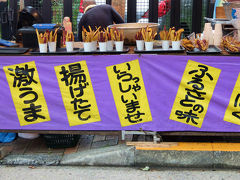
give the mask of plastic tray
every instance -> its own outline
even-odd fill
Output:
[[[167,50],[162,49],[161,45],[160,47],[154,47],[154,49],[149,51],[147,50],[142,50],[140,51],[135,48],[134,51],[136,53],[141,53],[139,54],[148,53],[183,53],[185,49],[182,47],[181,46],[180,50],[173,50],[171,47]]]
[[[0,48],[0,54],[23,54],[25,53],[30,49],[26,48]]]
[[[128,53],[129,49],[128,47],[124,47],[123,50],[124,51],[116,51],[115,49],[112,51],[105,51],[103,52],[98,49],[96,51],[86,52],[85,52],[83,48],[80,48],[79,53],[82,54],[119,54]]]
[[[80,51],[79,50],[78,48],[74,48],[74,51],[70,52],[68,52],[67,53],[66,48],[58,48],[57,47],[56,52],[52,52],[42,53],[39,52],[39,49],[36,49],[30,52],[30,54],[35,55],[69,55],[76,54]]]
[[[234,55],[240,55],[240,52],[233,52],[225,48],[225,49],[229,54]]]
[[[32,26],[36,29],[55,29],[53,28],[57,25],[55,24],[33,24]]]
[[[196,54],[201,54],[199,55],[203,54],[201,55],[210,54],[220,54],[221,53],[221,49],[220,49],[217,47],[212,45],[210,46],[209,47],[206,51],[200,51],[200,50],[196,48],[195,47],[193,51],[186,51],[188,55],[189,54],[193,55]]]

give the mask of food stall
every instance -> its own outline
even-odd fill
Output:
[[[55,133],[78,133],[86,131],[107,131],[111,132],[128,131],[188,132],[203,133],[240,133],[239,88],[240,84],[239,73],[239,41],[235,39],[235,34],[223,38],[222,44],[214,45],[202,38],[194,36],[194,42],[191,38],[180,41],[182,30],[175,28],[165,29],[158,33],[149,25],[136,29],[134,36],[137,40],[145,40],[145,48],[139,48],[134,45],[128,45],[118,49],[115,42],[115,48],[110,50],[100,48],[100,43],[107,41],[107,30],[98,33],[99,48],[94,50],[86,46],[85,42],[93,42],[96,31],[90,31],[84,30],[84,43],[72,43],[69,51],[66,45],[74,39],[70,32],[65,35],[67,44],[50,53],[46,48],[41,49],[27,49],[10,56],[2,55],[0,63],[0,86],[1,90],[0,99],[0,131]],[[110,36],[116,41],[123,41],[123,36],[128,37],[128,33],[123,33],[127,28],[116,27],[111,33],[109,29]],[[39,44],[45,44],[45,34],[36,29],[36,36]],[[157,34],[163,39],[156,41],[149,47],[148,42],[153,41]],[[51,34],[52,41],[56,43],[57,30]],[[162,40],[171,41],[166,48]],[[141,35],[137,35],[140,31]]]

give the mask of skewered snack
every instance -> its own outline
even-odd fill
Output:
[[[122,29],[121,31],[115,28],[113,31],[113,39],[116,41],[124,41],[124,35]]]
[[[40,44],[44,44],[48,42],[48,34],[50,33],[46,32],[44,34],[42,33],[39,34],[38,29],[36,29],[36,31],[39,45]]]
[[[109,29],[108,26],[105,32],[107,35],[108,42],[109,41],[113,41],[114,40],[114,36],[113,29]]]
[[[173,41],[180,41],[181,37],[181,35],[184,31],[184,29],[182,28],[177,31],[176,32],[176,28],[174,27],[169,29],[170,36],[170,40]]]
[[[73,32],[68,33],[67,31],[66,38],[66,42],[73,42],[74,41],[74,37]]]
[[[89,33],[83,26],[82,30],[83,28],[82,34],[83,42],[88,42],[97,41],[98,38],[98,34],[101,27],[96,28],[95,32],[89,25]]]
[[[148,25],[146,28],[141,30],[142,31],[142,35],[145,42],[150,42],[154,41],[155,38],[157,34],[157,31],[155,34],[152,29],[153,28],[149,28]]]
[[[232,52],[240,52],[240,42],[236,40],[236,39],[231,36],[226,36],[222,38],[221,46]]]
[[[181,44],[186,50],[191,51],[195,48],[195,47],[191,40],[189,40],[185,38],[186,39],[182,39]]]
[[[52,30],[50,33],[48,30],[48,42],[56,42],[57,40],[57,32],[59,28],[57,28],[54,32],[54,34]]]
[[[107,42],[108,40],[108,35],[106,31],[104,32],[105,31],[101,31],[100,33],[99,31],[98,37],[99,35],[98,40],[100,42]]]
[[[142,29],[136,33],[135,38],[137,40],[144,40],[143,37],[142,33]]]
[[[201,51],[206,51],[208,49],[209,45],[208,41],[204,39],[203,40],[197,39],[195,39],[195,47],[199,49]]]
[[[167,30],[166,32],[166,26],[164,26],[164,30],[162,32],[161,30],[159,34],[162,41],[163,40],[170,40],[170,33],[171,27],[168,32]]]

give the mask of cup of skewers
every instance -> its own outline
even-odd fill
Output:
[[[92,42],[91,41],[92,45],[92,51],[96,51],[97,49],[97,44],[99,31],[100,27],[98,27],[95,31],[91,29],[91,28],[89,25],[90,29],[90,34],[92,37],[91,36]]]
[[[140,31],[137,32],[135,36],[136,42],[136,46],[137,50],[142,51],[144,50],[144,41],[141,29]]]
[[[184,31],[184,29],[182,28],[177,31],[176,31],[175,27],[171,28],[169,30],[170,36],[169,34],[170,38],[171,42],[172,40],[172,49],[175,50],[180,50],[181,44],[181,40],[180,42],[181,36],[181,35]]]
[[[107,33],[102,31],[99,33],[99,39],[98,37],[99,45],[99,50],[102,52],[106,52],[107,50],[107,41],[108,37],[107,39]]]
[[[113,41],[114,37],[113,29],[110,29],[110,31],[108,27],[107,29],[107,33],[106,31],[107,35],[107,51],[113,51],[114,39]]]
[[[67,52],[73,52],[74,37],[74,36],[72,32],[68,33],[70,32],[67,32],[66,37],[66,48]]]
[[[56,52],[56,47],[57,37],[57,33],[58,29],[56,29],[53,34],[53,31],[49,32],[48,39],[48,44],[49,52]]]
[[[36,29],[37,38],[38,38],[39,49],[40,53],[47,53],[47,48],[48,36],[48,32],[46,32],[43,34],[44,33],[40,33],[39,34],[38,29]]]
[[[87,31],[83,26],[82,36],[83,40],[84,50],[86,52],[96,51],[97,49],[97,45],[98,35],[100,27],[99,27],[94,31],[89,25],[88,29],[89,27],[89,31]]]
[[[119,29],[114,29],[114,33],[113,31],[114,35],[114,37],[115,43],[116,51],[123,51],[124,38],[123,31],[117,30]]]
[[[162,45],[162,49],[164,50],[168,50],[170,45],[170,35],[169,31],[166,30],[166,26],[164,26],[164,30],[162,32],[161,30],[159,34],[161,39]]]
[[[154,40],[157,34],[157,32],[154,33],[151,27],[150,29],[147,25],[147,27],[141,30],[142,31],[142,35],[145,43],[145,49],[148,51],[154,50],[153,49]]]

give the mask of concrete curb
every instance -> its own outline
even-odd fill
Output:
[[[240,168],[240,152],[230,151],[175,151],[171,150],[167,151],[154,151],[136,150],[135,153],[135,165],[138,166],[143,166],[166,167],[173,167],[179,168],[177,167],[186,168],[227,168],[225,169],[232,168]]]
[[[133,147],[122,145],[118,145],[116,146],[108,147],[96,149],[89,150],[72,154],[65,155],[60,163],[60,165],[79,165],[100,166],[134,166],[134,154],[135,148]]]
[[[26,155],[10,155],[6,157],[2,160],[1,159],[0,164],[7,165],[26,165],[30,166],[47,165],[59,165],[60,162],[62,158],[62,154],[35,154],[29,155],[30,154]]]
[[[182,167],[203,168],[201,167],[209,168],[213,166],[212,161],[213,163],[213,152],[209,151],[148,151],[136,150],[135,161],[135,165],[138,166],[145,166],[166,167]]]
[[[165,150],[161,151],[141,150],[136,150],[134,146],[118,145],[114,146],[82,151],[76,153],[68,154],[63,155],[62,153],[50,154],[37,154],[15,155],[11,155],[11,154],[0,160],[0,164],[7,165],[26,165],[30,166],[45,165],[51,165],[58,166],[56,165],[73,166],[135,166],[142,167],[146,166],[155,167],[171,167],[194,168],[240,168],[240,152],[230,151],[185,151]]]

